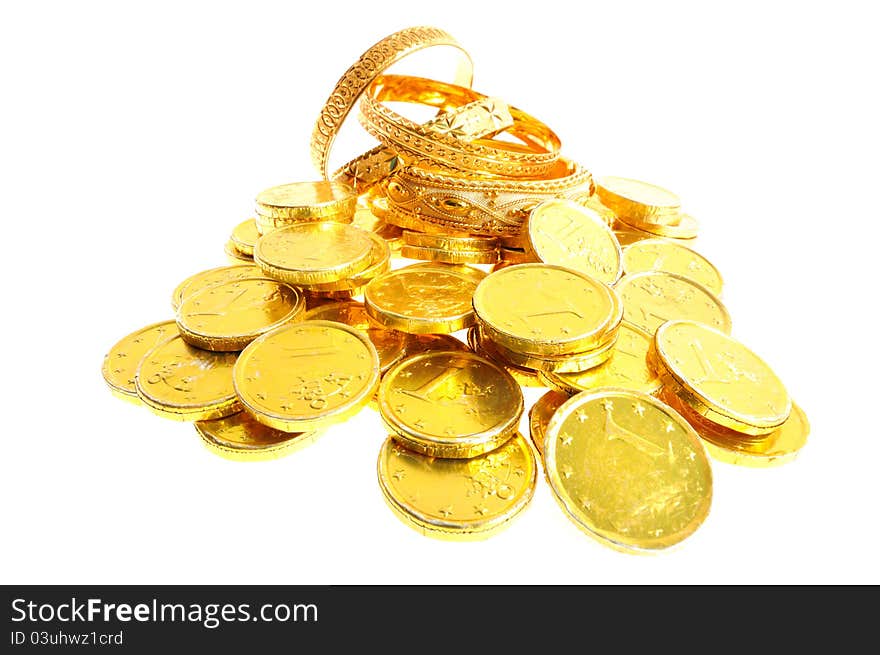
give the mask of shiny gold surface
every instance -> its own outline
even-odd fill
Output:
[[[634,179],[614,176],[606,176],[596,180],[596,194],[603,204],[613,211],[618,218],[642,223],[663,224],[676,224],[680,211],[680,200],[677,195],[661,187]]]
[[[230,239],[224,244],[224,252],[227,256],[228,262],[232,265],[237,265],[242,263],[249,264],[253,264],[253,257],[238,250],[234,242]]]
[[[400,253],[402,257],[417,260],[454,264],[495,264],[499,259],[498,250],[481,251],[445,250],[441,249],[408,245],[404,244],[401,248]]]
[[[342,218],[350,220],[354,213],[357,199],[352,187],[338,182],[318,181],[316,182],[296,182],[272,187],[259,193],[256,198],[257,211],[262,216],[273,219],[281,219],[288,222],[310,221]]]
[[[316,430],[348,418],[358,412],[374,394],[379,381],[379,360],[374,346],[361,331],[336,322],[310,320],[285,326],[266,334],[254,341],[241,353],[233,374],[235,390],[245,408],[261,423],[288,432],[304,432]]]
[[[405,348],[407,357],[425,352],[436,351],[456,351],[469,352],[471,349],[464,343],[452,335],[444,334],[428,334],[416,335],[408,334]]]
[[[208,449],[224,458],[236,461],[260,461],[278,458],[289,454],[313,442],[318,433],[287,433],[264,425],[258,422],[246,412],[242,411],[223,418],[195,422],[195,429]]]
[[[658,224],[633,221],[624,217],[618,217],[620,223],[632,229],[638,230],[649,233],[655,236],[685,240],[691,240],[697,237],[699,230],[699,223],[694,217],[688,214],[680,214],[676,216],[675,224]]]
[[[616,327],[620,320],[622,308],[614,292],[599,281],[584,274],[561,267],[544,264],[522,264],[493,272],[481,282],[473,296],[473,305],[484,333],[497,344],[520,353],[540,355],[560,355],[576,352],[583,352],[606,340],[608,333]]]
[[[460,266],[431,263],[413,265],[385,273],[372,281],[366,288],[364,293],[365,305],[370,316],[384,326],[413,334],[436,333],[450,333],[472,325],[474,321],[474,313],[471,303],[474,291],[485,274],[476,269]]]
[[[238,225],[233,229],[230,240],[238,252],[244,255],[253,257],[253,249],[256,242],[260,235],[257,228],[256,219],[249,218]]]
[[[682,244],[662,239],[645,239],[628,245],[623,251],[624,270],[627,275],[647,271],[661,271],[675,274],[697,282],[720,297],[723,284],[721,274],[706,258]]]
[[[566,513],[581,529],[608,545],[629,551],[649,551],[668,547],[683,540],[696,530],[709,513],[712,493],[712,473],[702,443],[688,423],[672,409],[648,394],[612,388],[578,394],[557,409],[546,429],[544,455],[547,477],[555,496]]]
[[[122,338],[105,355],[102,366],[102,375],[106,383],[114,394],[123,399],[140,404],[136,389],[135,376],[137,368],[145,354],[161,343],[177,333],[174,321],[162,321],[142,328]]]
[[[264,276],[261,271],[255,264],[243,264],[241,265],[225,266],[202,271],[194,274],[186,279],[177,286],[172,294],[171,304],[174,311],[176,313],[183,299],[192,294],[211,285],[230,280]]]
[[[294,287],[268,278],[246,278],[223,282],[201,290],[187,297],[180,306],[177,317],[177,326],[182,338],[191,345],[212,351],[239,351],[259,336],[288,322],[297,320],[305,310],[305,299]]]
[[[494,344],[488,339],[481,339],[479,329],[475,326],[467,331],[467,340],[470,348],[479,355],[493,361],[503,367],[522,387],[542,387],[547,386],[540,378],[536,370],[516,365],[503,357]]]
[[[469,458],[496,449],[515,433],[523,410],[523,397],[519,386],[511,376],[498,365],[473,353],[440,351],[420,354],[406,359],[388,371],[380,384],[378,399],[379,409],[386,426],[411,450],[434,457]]]
[[[622,271],[621,250],[616,238],[601,214],[595,210],[571,201],[554,199],[543,202],[533,209],[529,217],[527,234],[528,238],[528,249],[543,263],[556,265],[579,271],[610,285],[617,281]]]
[[[387,272],[390,268],[391,251],[389,244],[383,236],[375,233],[367,233],[372,243],[369,258],[369,263],[366,268],[350,277],[333,282],[307,285],[306,289],[313,293],[322,293],[344,291],[360,294],[368,283],[383,273]]]
[[[694,410],[714,423],[751,435],[767,434],[782,425],[791,412],[791,400],[783,384],[769,366],[743,344],[724,333],[694,321],[673,321],[662,326],[657,332],[654,343],[664,385],[674,384],[677,395]]]
[[[623,319],[652,334],[667,320],[692,320],[707,324],[728,333],[731,329],[731,318],[725,306],[710,290],[691,280],[671,273],[649,271],[624,276],[615,288],[624,305]]]
[[[388,505],[402,522],[426,536],[454,540],[467,540],[487,538],[505,528],[532,500],[537,478],[537,465],[534,454],[524,438],[518,434],[498,449],[470,459],[454,459],[434,458],[408,450],[393,438],[388,438],[380,450],[378,461],[378,477],[380,488]]]
[[[550,390],[539,398],[528,413],[530,434],[531,441],[543,459],[544,443],[547,427],[551,418],[560,406],[569,400],[570,396],[566,393]]]
[[[603,344],[587,351],[557,355],[538,355],[516,351],[495,343],[489,346],[491,340],[478,328],[480,332],[480,342],[483,348],[489,348],[497,353],[503,360],[508,361],[518,367],[538,372],[575,373],[589,370],[606,363],[613,353],[616,337],[616,333]],[[542,382],[539,386],[545,386]]]
[[[608,361],[603,364],[583,372],[567,373],[542,372],[541,376],[552,388],[570,393],[598,389],[602,387],[618,387],[655,395],[661,387],[661,381],[654,371],[648,366],[646,360],[651,343],[652,335],[637,327],[623,322],[619,329],[616,343]]]
[[[498,247],[498,238],[483,236],[464,236],[448,234],[430,234],[408,230],[404,230],[402,236],[405,245],[423,247],[449,251],[464,251],[468,252],[479,251],[495,251]]]
[[[332,222],[292,224],[270,232],[259,239],[254,250],[254,260],[267,276],[296,285],[305,285],[335,282],[355,275],[370,265],[373,246],[373,241],[370,234],[349,225]]]
[[[178,334],[157,345],[144,356],[136,371],[136,389],[138,396],[154,413],[167,418],[189,421],[220,418],[240,411],[241,407],[235,395],[232,382],[232,370],[237,358],[235,353],[206,351],[189,345]]]

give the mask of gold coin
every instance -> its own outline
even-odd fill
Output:
[[[619,222],[627,226],[632,229],[639,230],[659,237],[672,238],[682,240],[691,240],[697,237],[699,230],[699,225],[697,220],[692,216],[688,214],[678,214],[676,224],[656,224],[630,220],[619,216]]]
[[[242,263],[248,263],[253,264],[253,259],[252,255],[248,255],[239,251],[234,243],[231,239],[226,242],[224,247],[224,251],[230,264],[235,265]]]
[[[379,362],[375,347],[361,331],[336,322],[310,320],[285,326],[268,333],[253,341],[241,354],[233,372],[234,386],[243,406],[261,423],[286,432],[304,432],[316,430],[345,420],[359,411],[375,393],[379,379]]]
[[[613,230],[614,234],[622,248],[644,239],[652,239],[657,237],[651,233],[625,227],[621,224],[616,224]]]
[[[156,346],[177,333],[174,321],[163,321],[145,327],[124,337],[115,344],[104,357],[102,368],[102,376],[113,394],[123,399],[137,404],[141,404],[136,391],[135,374],[138,366],[144,355]]]
[[[538,372],[533,369],[521,367],[505,359],[498,351],[490,339],[481,339],[478,327],[474,326],[467,331],[467,340],[470,347],[477,354],[493,361],[501,366],[523,387],[545,387],[545,383],[539,378]]]
[[[781,426],[791,413],[791,400],[783,384],[767,364],[744,345],[726,334],[698,322],[681,320],[666,323],[657,330],[653,345],[664,386],[674,385],[677,395],[693,409],[714,423],[750,435],[766,434]]]
[[[244,255],[252,257],[255,244],[260,235],[257,229],[256,219],[250,218],[237,225],[233,230],[230,239],[236,251]]]
[[[178,334],[157,345],[143,356],[136,373],[136,391],[142,402],[158,415],[176,420],[193,421],[225,417],[240,411],[241,407],[233,389],[232,371],[236,361],[236,353],[207,351],[188,345]]]
[[[596,212],[609,227],[613,227],[616,219],[615,213],[601,202],[598,196],[589,192],[588,192],[569,198],[573,201]]]
[[[178,309],[177,326],[183,339],[191,345],[213,351],[239,351],[259,336],[288,322],[298,320],[305,309],[305,302],[302,295],[293,287],[272,279],[260,277],[231,280],[203,289],[187,297]]]
[[[205,446],[213,452],[227,459],[238,461],[260,461],[278,458],[289,454],[314,441],[318,433],[314,432],[302,433],[287,433],[264,425],[258,422],[246,412],[241,411],[228,417],[203,421],[197,421],[194,425]]]
[[[240,265],[228,266],[215,268],[199,272],[189,277],[179,284],[172,294],[171,304],[176,313],[185,298],[200,290],[212,285],[231,280],[263,276],[261,270],[254,264],[244,264]]]
[[[473,353],[437,351],[420,354],[403,360],[386,373],[379,388],[378,400],[380,412],[385,423],[410,450],[435,457],[470,458],[497,448],[515,434],[523,409],[523,397],[520,387],[503,368]]]
[[[617,387],[639,391],[653,395],[657,393],[662,385],[660,379],[647,363],[647,357],[651,342],[652,335],[639,328],[623,322],[619,329],[616,343],[609,359],[606,363],[583,372],[565,373],[541,372],[540,376],[552,388],[569,393],[574,393],[606,387]]]
[[[608,176],[596,180],[596,193],[602,204],[612,210],[619,219],[658,224],[676,224],[680,211],[680,200],[677,195],[661,187],[634,179],[614,176]]]
[[[312,221],[331,218],[351,218],[355,210],[357,197],[351,187],[343,183],[326,181],[298,182],[271,187],[259,193],[256,198],[257,209],[260,214],[273,218],[290,219],[297,221]]]
[[[407,357],[425,352],[436,351],[455,351],[468,352],[472,350],[460,340],[451,335],[445,334],[424,334],[418,335],[406,334],[407,339],[405,348]]]
[[[433,458],[407,449],[393,438],[387,438],[380,451],[378,461],[378,480],[384,498],[396,516],[405,524],[424,535],[442,539],[461,540],[484,539],[504,529],[530,502],[534,494],[537,476],[537,465],[533,452],[523,437],[518,434],[496,450],[468,459]]]
[[[473,296],[473,305],[483,331],[496,344],[522,354],[557,355],[587,351],[607,339],[608,333],[616,327],[620,320],[622,307],[614,291],[588,275],[561,267],[544,264],[522,264],[494,272],[481,282]]]
[[[675,274],[697,282],[717,295],[721,295],[722,285],[722,278],[719,272],[706,258],[685,246],[668,240],[660,239],[645,239],[629,245],[623,250],[624,269],[626,274],[633,274],[646,271],[661,271]]]
[[[430,263],[414,265],[391,271],[381,275],[368,284],[364,292],[365,305],[370,316],[384,326],[414,334],[437,333],[451,333],[474,324],[474,311],[471,303],[474,291],[485,274],[478,270],[463,266]]]
[[[547,477],[554,494],[567,515],[582,529],[606,544],[626,550],[652,550],[664,548],[679,542],[694,532],[707,516],[712,497],[712,473],[702,443],[690,425],[672,409],[653,397],[639,392],[610,388],[575,395],[556,410],[547,427],[544,445],[544,458]]]
[[[343,323],[359,330],[364,331],[376,349],[379,359],[380,371],[383,373],[405,356],[407,344],[407,334],[377,326],[369,317],[363,304],[353,300],[346,300],[322,305],[307,311],[305,315],[305,320],[323,320]]]
[[[402,234],[404,245],[455,252],[462,251],[466,252],[483,251],[498,251],[498,241],[495,237],[481,236],[472,236],[445,234],[430,234],[408,230],[404,230]]]
[[[614,284],[621,275],[621,249],[613,233],[602,216],[595,210],[567,200],[553,199],[541,203],[530,212],[528,223],[528,248],[542,262],[561,266],[585,273],[607,284]]]
[[[500,357],[521,368],[528,369],[539,372],[576,373],[590,370],[605,363],[613,355],[616,338],[616,332],[601,345],[588,351],[558,355],[536,355],[529,353],[521,353],[492,342],[491,349],[498,353]],[[480,337],[480,342],[486,349],[491,341],[482,331]],[[538,373],[539,386],[547,386],[541,380]]]
[[[403,244],[400,253],[401,257],[410,259],[453,264],[495,264],[499,259],[499,254],[497,250],[481,251],[447,250],[409,245]]]
[[[624,320],[653,334],[661,324],[669,320],[692,320],[707,324],[728,333],[731,329],[731,319],[726,307],[711,291],[698,283],[678,275],[664,272],[649,271],[624,276],[615,288],[624,304],[623,316]]]
[[[367,233],[371,241],[371,248],[368,265],[363,270],[351,277],[334,282],[310,285],[306,288],[309,292],[318,293],[345,291],[362,293],[364,287],[376,277],[388,271],[390,267],[391,252],[388,242],[379,234]]]
[[[368,233],[348,225],[332,222],[292,224],[270,232],[259,239],[254,250],[254,259],[266,275],[294,285],[307,285],[334,282],[353,276],[362,271],[370,264],[373,242]]]
[[[567,393],[551,390],[541,396],[531,408],[528,415],[529,420],[530,436],[532,442],[539,454],[543,457],[546,430],[550,420],[558,408],[571,398]]]

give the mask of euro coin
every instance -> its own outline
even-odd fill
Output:
[[[251,263],[231,266],[226,266],[210,269],[196,273],[187,278],[177,286],[172,294],[171,304],[175,314],[184,299],[190,295],[202,289],[215,284],[231,280],[264,276],[259,267]]]
[[[287,433],[264,425],[258,422],[246,412],[242,411],[227,417],[195,422],[195,428],[203,443],[209,450],[222,457],[236,461],[260,461],[278,458],[289,454],[313,442],[318,433]]]
[[[224,251],[227,256],[227,259],[232,266],[240,263],[248,263],[252,264],[254,262],[252,255],[248,255],[238,250],[234,242],[230,239],[226,243],[224,247]]]
[[[104,357],[102,368],[102,375],[106,383],[113,393],[119,397],[135,404],[141,404],[136,391],[135,376],[137,368],[145,354],[161,343],[177,333],[174,321],[164,321],[149,325],[124,337],[115,344]]]
[[[666,224],[676,224],[680,211],[681,202],[677,195],[661,187],[634,179],[614,176],[607,176],[596,180],[596,193],[600,201],[613,212],[621,220],[627,219],[641,223]]]
[[[387,241],[379,234],[367,233],[372,243],[367,267],[353,276],[330,283],[314,284],[303,287],[311,293],[330,293],[343,291],[359,294],[368,283],[383,273],[387,272],[390,268],[391,250]]]
[[[684,245],[663,239],[645,239],[629,245],[623,250],[624,271],[627,275],[647,271],[661,271],[675,274],[697,282],[717,295],[722,293],[722,278],[718,270],[704,257]]]
[[[481,338],[479,330],[476,326],[469,329],[467,333],[467,341],[472,350],[481,356],[493,361],[501,366],[523,387],[541,387],[546,386],[539,376],[536,370],[519,366],[504,358],[490,340]]]
[[[255,218],[249,218],[236,226],[231,233],[230,240],[236,250],[241,254],[252,257],[253,255],[253,249],[256,242],[260,235],[257,229]]]
[[[259,193],[256,198],[257,212],[265,216],[295,221],[309,221],[337,219],[350,219],[354,214],[357,198],[352,188],[343,183],[327,181],[297,182],[272,187]]]
[[[543,458],[544,444],[546,430],[550,420],[558,408],[564,404],[570,397],[568,394],[553,390],[550,390],[539,398],[530,410],[528,415],[529,421],[530,438],[537,451]]]

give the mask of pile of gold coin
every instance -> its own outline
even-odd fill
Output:
[[[809,430],[805,415],[767,364],[731,335],[731,318],[720,298],[723,278],[710,262],[692,249],[698,226],[672,191],[623,176],[594,179],[586,167],[562,155],[560,138],[545,123],[500,99],[472,90],[472,59],[450,35],[436,28],[415,26],[388,36],[366,51],[337,81],[312,134],[311,156],[323,179],[274,186],[256,194],[254,216],[234,226],[225,248],[231,264],[196,273],[172,290],[173,319],[146,326],[117,342],[104,359],[103,376],[113,392],[167,418],[195,422],[196,432],[213,453],[239,461],[285,456],[366,408],[379,412],[386,437],[378,453],[378,488],[394,514],[413,529],[438,538],[484,538],[504,528],[529,505],[542,472],[565,517],[602,543],[629,552],[655,551],[679,543],[698,528],[710,512],[713,476],[707,455],[735,464],[763,467],[791,460],[805,444]],[[452,81],[386,74],[391,65],[424,48],[447,48],[462,59]],[[340,126],[357,106],[360,123],[379,143],[334,171],[329,156]],[[437,115],[424,123],[397,113],[401,103],[429,106]],[[523,386],[549,389],[526,413]]]

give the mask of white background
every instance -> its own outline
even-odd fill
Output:
[[[7,583],[527,583],[878,582],[878,376],[876,305],[878,229],[877,21],[867,3],[740,2],[725,9],[710,3],[566,3],[384,2],[249,2],[233,8],[217,3],[4,3],[0,13],[3,263],[3,397],[0,581]],[[475,87],[542,117],[562,136],[565,152],[599,173],[639,177],[674,189],[703,226],[698,248],[722,270],[735,333],[773,365],[813,423],[810,443],[793,464],[760,471],[714,463],[715,491],[711,515],[694,536],[670,552],[644,557],[614,553],[580,532],[562,515],[542,478],[532,506],[506,531],[484,543],[448,543],[425,538],[401,524],[386,507],[377,486],[374,462],[385,432],[370,409],[288,459],[254,464],[227,462],[204,450],[191,425],[168,422],[110,396],[99,374],[103,354],[118,338],[145,324],[170,317],[169,296],[177,282],[197,270],[225,263],[222,247],[232,226],[250,215],[254,194],[273,183],[316,178],[307,154],[312,124],[335,81],[366,47],[395,30],[420,23],[445,27],[469,49],[476,63]]]

